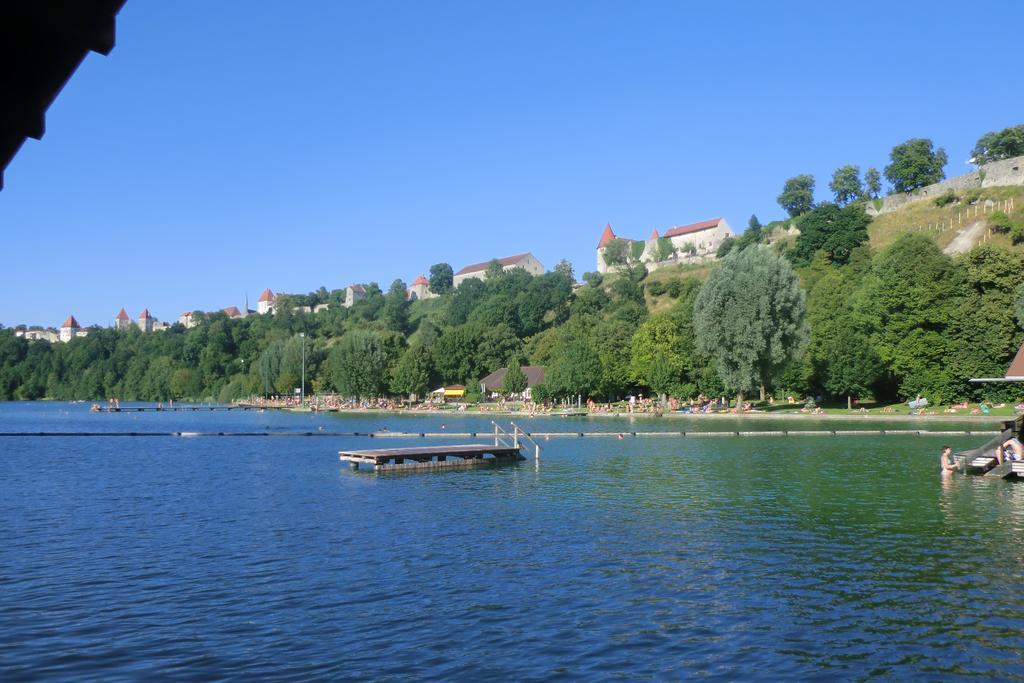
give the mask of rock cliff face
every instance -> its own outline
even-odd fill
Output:
[[[958,192],[978,188],[1024,185],[1024,156],[990,163],[982,166],[976,171],[939,182],[909,193],[897,193],[866,204],[866,212],[872,216],[880,215],[891,212],[913,202],[936,197],[948,191]]]

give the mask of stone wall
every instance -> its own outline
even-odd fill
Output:
[[[1024,156],[982,165],[978,170],[921,188],[911,193],[895,193],[866,204],[866,210],[869,215],[875,216],[891,212],[909,204],[926,199],[932,199],[949,191],[960,192],[978,188],[1024,185]]]

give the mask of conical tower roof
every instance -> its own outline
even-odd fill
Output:
[[[73,315],[69,315],[62,325],[62,328],[80,328],[79,324]]]
[[[604,248],[608,243],[616,237],[609,223],[605,227],[598,245],[598,249]]]
[[[124,308],[122,307],[116,316],[116,320],[123,321],[131,320],[130,319]]]

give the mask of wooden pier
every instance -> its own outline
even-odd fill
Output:
[[[518,445],[467,444],[463,445],[433,446],[347,451],[339,451],[340,461],[348,462],[355,470],[361,465],[371,465],[376,472],[443,469],[448,468],[468,468],[500,464],[507,464],[525,460]]]
[[[138,406],[114,407],[102,406],[91,408],[91,412],[102,413],[110,413],[151,412],[204,412],[227,411],[243,411],[258,410],[256,407],[238,405],[226,406],[202,406],[184,405],[182,406]]]

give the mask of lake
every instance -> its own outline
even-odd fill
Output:
[[[336,458],[338,449],[424,444],[422,440],[354,438],[0,437],[0,679],[445,679],[449,680],[709,677],[729,679],[1024,678],[1024,484],[938,474],[938,447],[947,442],[957,449],[977,445],[987,436],[869,436],[557,438],[542,442],[542,459],[512,467],[393,475],[353,472]],[[255,413],[89,413],[87,404],[0,404],[0,431],[373,431],[488,431],[489,416]],[[714,429],[707,420],[536,418],[522,423],[532,431]],[[757,423],[752,429],[821,428],[820,423]]]

